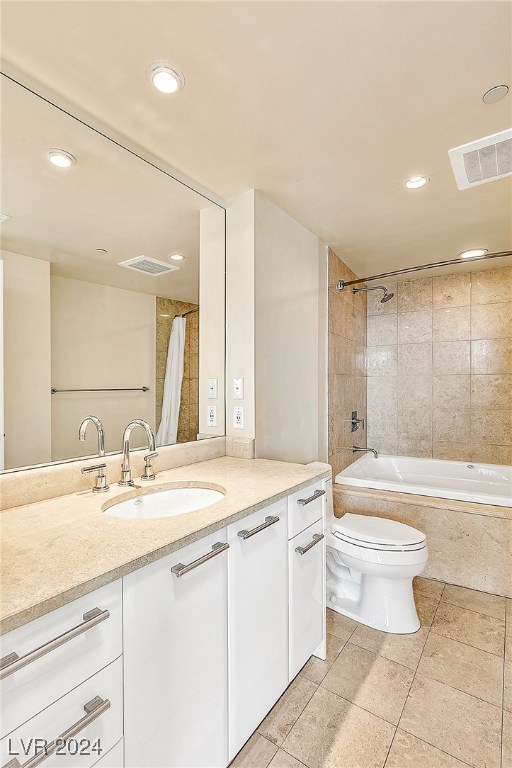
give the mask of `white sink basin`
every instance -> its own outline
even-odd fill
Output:
[[[207,488],[188,487],[184,488],[174,488],[146,493],[115,504],[104,511],[106,515],[130,519],[150,519],[176,516],[207,507],[222,499],[225,495],[219,491]]]

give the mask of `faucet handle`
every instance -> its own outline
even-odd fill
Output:
[[[109,490],[105,473],[103,471],[106,467],[106,463],[102,463],[84,467],[81,470],[83,474],[91,473],[97,471],[98,473],[95,486],[92,489],[93,492],[105,492]]]
[[[141,480],[155,480],[156,476],[152,467],[152,459],[156,458],[158,455],[157,451],[153,451],[144,456],[145,466],[144,471],[141,477]]]

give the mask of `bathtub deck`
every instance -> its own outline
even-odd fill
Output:
[[[405,636],[388,635],[366,627],[328,610],[327,661],[311,658],[233,762],[233,768],[394,768],[461,768],[469,766],[492,768],[512,768],[512,600],[423,578],[415,579],[415,596],[422,627],[416,634]]]

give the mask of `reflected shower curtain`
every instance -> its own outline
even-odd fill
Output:
[[[186,318],[176,316],[173,321],[169,344],[163,394],[162,415],[156,438],[156,446],[176,444],[180,407],[182,382],[184,369],[184,361]]]

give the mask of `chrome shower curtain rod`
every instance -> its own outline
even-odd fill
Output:
[[[426,264],[418,266],[400,269],[358,279],[349,281],[345,281],[341,280],[336,283],[336,288],[341,291],[347,286],[363,283],[374,280],[380,280],[384,278],[430,269],[459,264],[467,264],[471,262],[508,256],[512,256],[512,251],[508,251],[498,252],[470,258],[461,258]]]

